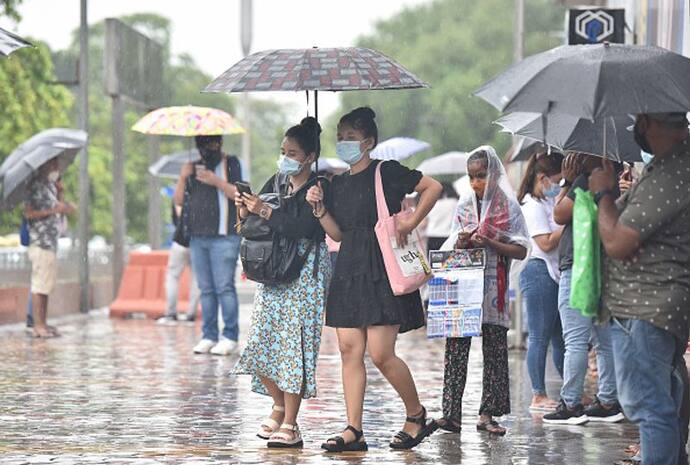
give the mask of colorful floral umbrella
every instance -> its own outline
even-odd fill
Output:
[[[191,106],[174,106],[160,108],[149,113],[142,118],[133,126],[131,130],[150,135],[163,135],[186,136],[236,134],[244,133],[245,131],[231,115],[221,110],[212,108]]]
[[[18,36],[4,29],[0,28],[0,56],[9,56],[13,52],[21,48],[26,47],[30,47],[34,45]]]

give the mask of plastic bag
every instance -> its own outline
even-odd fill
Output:
[[[595,317],[600,309],[601,281],[601,246],[597,223],[597,207],[590,192],[576,188],[576,199],[574,204],[572,221],[573,229],[573,261],[570,302],[571,307],[578,310],[586,317]]]

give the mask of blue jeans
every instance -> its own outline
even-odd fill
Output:
[[[551,342],[553,362],[559,374],[563,377],[564,350],[565,351],[558,306],[558,284],[551,278],[545,261],[540,259],[530,259],[520,275],[520,287],[528,316],[527,320],[529,333],[527,357],[527,365],[534,395],[546,395],[545,380],[545,371],[548,346]]]
[[[583,316],[579,310],[571,308],[569,304],[572,274],[572,268],[562,271],[559,287],[559,309],[565,345],[564,370],[564,380],[561,392],[561,397],[569,408],[581,403],[584,387],[584,382],[588,366],[588,345],[591,340],[596,351],[598,370],[598,391],[597,396],[602,403],[609,405],[617,401],[616,378],[610,331],[610,324],[602,325],[596,325],[592,318]]]
[[[679,340],[670,333],[654,326],[650,323],[640,320],[613,318],[611,332],[613,343],[620,402],[627,417],[633,422],[639,424],[642,458],[642,463],[646,465],[674,465],[688,462],[685,453],[685,440],[681,428],[686,427],[679,414],[685,387],[680,370],[685,369],[684,354],[687,342]]]
[[[218,307],[220,303],[224,324],[223,337],[234,341],[238,341],[238,299],[234,282],[241,237],[234,235],[226,236],[193,236],[190,242],[191,258],[193,270],[201,293],[202,319],[203,323],[202,328],[203,338],[218,342]]]

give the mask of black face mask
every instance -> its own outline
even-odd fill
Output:
[[[633,130],[634,135],[634,139],[637,144],[643,151],[652,154],[652,149],[649,144],[645,134],[641,132],[637,124],[635,124]]]
[[[221,160],[221,151],[217,150],[201,149],[200,152],[202,160],[207,169],[214,170]]]

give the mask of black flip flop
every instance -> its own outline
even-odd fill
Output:
[[[412,436],[406,432],[401,430],[393,437],[399,441],[393,441],[389,444],[392,449],[399,450],[408,450],[413,448],[420,444],[425,439],[435,432],[439,427],[438,423],[434,420],[427,422],[427,412],[424,407],[420,416],[406,418],[406,422],[418,424],[422,426],[416,436]]]

